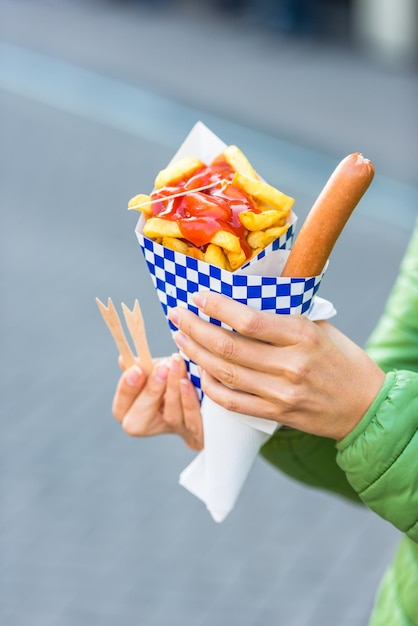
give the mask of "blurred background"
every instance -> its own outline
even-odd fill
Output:
[[[2,278],[2,344],[0,470],[0,623],[4,626],[134,626],[214,626],[279,624],[285,626],[366,626],[377,584],[398,542],[398,532],[368,511],[292,482],[258,459],[232,514],[220,525],[214,523],[202,504],[177,484],[178,475],[195,455],[172,436],[137,441],[125,436],[111,414],[111,400],[119,374],[115,347],[96,307],[95,296],[132,305],[136,297],[141,302],[154,356],[170,353],[174,347],[134,235],[136,216],[126,211],[127,201],[137,193],[150,191],[156,172],[165,166],[195,122],[200,119],[226,142],[238,144],[268,181],[296,198],[295,211],[301,222],[336,164],[348,153],[360,150],[376,164],[376,179],[342,234],[320,292],[333,301],[338,311],[335,324],[363,344],[379,316],[418,213],[417,0],[221,1],[0,0],[0,182]]]

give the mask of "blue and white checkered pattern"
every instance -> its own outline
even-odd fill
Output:
[[[219,321],[205,316],[193,305],[192,296],[198,290],[205,289],[223,294],[256,309],[283,314],[307,314],[322,277],[306,278],[289,278],[257,276],[232,273],[164,247],[146,237],[142,233],[141,228],[137,228],[136,233],[155,287],[166,317],[170,309],[179,306],[184,306],[202,318],[208,320],[217,325],[221,325]],[[256,260],[261,258],[273,250],[290,248],[293,234],[292,225],[287,234],[262,251]],[[200,393],[200,379],[197,366],[186,359],[191,380]],[[172,333],[178,330],[169,322]]]

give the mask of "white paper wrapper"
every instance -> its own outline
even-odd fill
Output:
[[[192,296],[197,290],[212,290],[257,309],[283,314],[313,314],[320,302],[315,296],[323,275],[304,278],[281,278],[280,274],[292,243],[296,218],[292,212],[288,231],[243,267],[232,273],[164,247],[144,236],[142,231],[145,220],[141,217],[137,225],[136,234],[166,317],[171,308],[183,305],[202,318],[219,325],[219,321],[206,317],[193,305]],[[180,483],[205,502],[215,521],[222,521],[232,509],[261,446],[272,434],[278,425],[270,421],[233,414],[216,405],[207,398],[203,398],[202,403],[205,448],[180,476]],[[185,156],[196,156],[208,164],[227,146],[199,121],[194,127],[171,161],[175,162]],[[201,396],[199,371],[196,365],[186,359],[191,380]],[[322,320],[336,313],[331,304],[322,302]],[[172,331],[178,330],[169,323]]]
[[[205,443],[205,447],[185,469],[180,475],[179,483],[204,502],[208,510],[216,522],[222,522],[233,509],[261,447],[280,426],[277,422],[228,411],[204,395],[201,406]],[[311,320],[328,319],[336,313],[332,303],[316,297],[308,315]]]

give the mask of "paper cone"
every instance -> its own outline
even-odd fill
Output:
[[[184,306],[202,318],[218,325],[219,321],[206,316],[193,305],[192,296],[198,290],[209,290],[223,294],[256,309],[282,314],[309,314],[314,305],[314,299],[323,275],[304,278],[281,278],[280,274],[288,254],[292,241],[296,216],[292,213],[288,231],[243,267],[232,273],[167,248],[143,236],[144,217],[140,218],[135,231],[160,301],[166,317],[172,307]],[[271,435],[278,425],[272,422],[231,413],[203,397],[202,408],[205,448],[180,476],[180,483],[205,502],[214,519],[220,522],[231,511],[261,446]],[[171,162],[175,162],[184,156],[196,156],[208,163],[225,148],[225,144],[202,124],[197,123]],[[191,380],[202,397],[198,367],[185,357]],[[169,322],[172,332],[178,330]]]

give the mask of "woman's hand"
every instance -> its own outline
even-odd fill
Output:
[[[195,303],[205,315],[220,320],[237,331],[235,333],[204,321],[186,309],[178,308],[171,311],[169,318],[180,329],[175,338],[178,347],[202,368],[202,390],[213,400],[230,410],[274,420],[280,423],[306,432],[339,440],[348,434],[360,420],[375,398],[383,383],[385,375],[363,350],[330,324],[326,322],[312,322],[303,316],[279,315],[257,311],[218,294],[205,292],[195,295]]]
[[[203,449],[203,435],[200,411],[200,405],[195,388],[188,378],[184,361],[177,353],[168,358],[155,360],[153,369],[148,379],[138,363],[124,371],[120,379],[114,396],[112,409],[115,417],[130,436],[143,437],[167,433],[175,433],[182,437],[188,446],[196,450]]]

